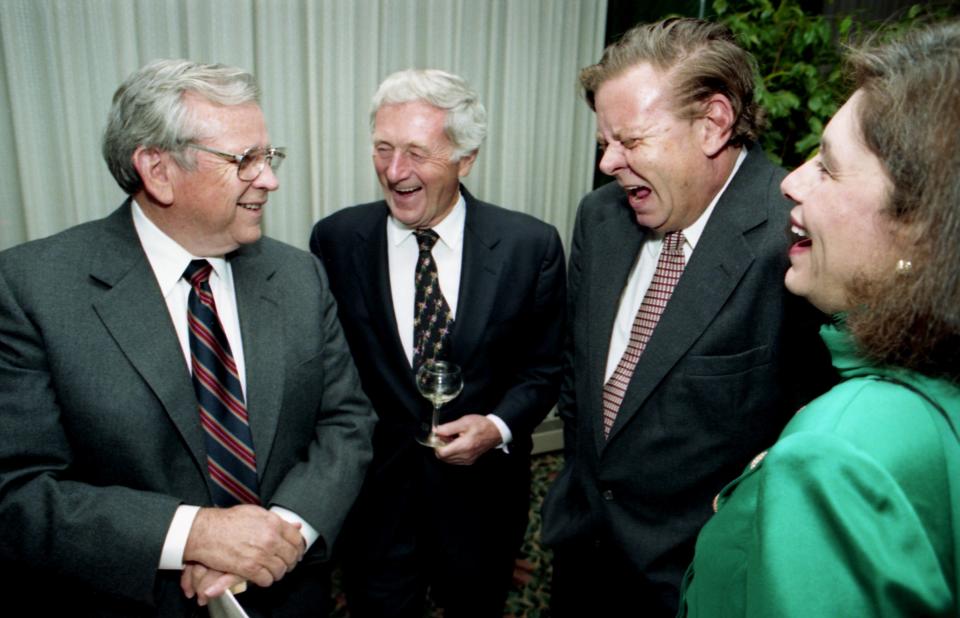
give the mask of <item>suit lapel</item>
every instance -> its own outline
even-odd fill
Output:
[[[452,333],[453,355],[462,365],[473,356],[477,348],[482,342],[495,297],[502,267],[502,260],[497,250],[500,240],[499,233],[491,226],[486,206],[479,202],[461,186],[466,205],[466,214],[457,312]]]
[[[372,326],[377,333],[376,339],[383,343],[379,352],[398,375],[409,375],[409,386],[415,390],[415,386],[410,365],[403,348],[398,329],[389,275],[389,268],[386,225],[386,219],[389,212],[384,201],[382,208],[378,207],[356,228],[356,236],[350,256],[355,282],[359,286]],[[409,285],[413,285],[412,278]]]
[[[105,240],[98,245],[103,249],[92,261],[91,276],[110,288],[94,305],[94,309],[109,332],[135,369],[154,393],[180,434],[200,469],[206,470],[204,439],[198,420],[196,400],[191,380],[174,328],[152,271],[136,235],[128,202],[105,220]]]
[[[685,354],[709,326],[737,286],[755,258],[754,251],[744,237],[746,231],[766,221],[766,213],[755,205],[764,203],[763,195],[757,195],[754,179],[758,176],[754,170],[763,163],[763,153],[758,150],[749,155],[719,201],[668,304],[637,365],[607,443],[613,440],[620,429],[632,418],[661,381]]]
[[[611,337],[621,295],[643,242],[644,232],[638,227],[630,214],[629,207],[624,204],[614,216],[606,219],[595,228],[595,250],[598,256],[590,262],[590,270],[585,274],[587,285],[597,291],[588,300],[588,321],[591,331],[589,339],[592,346],[587,353],[590,364],[588,381],[591,391],[586,395],[591,408],[597,411],[592,415],[593,433],[598,451],[602,450],[607,440],[604,436],[602,414],[602,392]]]
[[[283,321],[276,317],[284,310],[282,292],[274,278],[277,265],[258,258],[261,252],[260,245],[242,247],[230,256],[246,369],[246,399],[257,462],[258,476],[263,477],[277,430],[284,386]]]

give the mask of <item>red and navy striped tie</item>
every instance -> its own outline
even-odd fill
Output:
[[[209,283],[212,266],[205,260],[192,260],[183,275],[191,286],[188,302],[189,343],[192,357],[193,383],[199,406],[200,420],[206,439],[208,472],[212,480],[214,503],[218,506],[227,507],[242,503],[259,504],[255,456],[244,398],[235,362],[218,316],[214,299]]]

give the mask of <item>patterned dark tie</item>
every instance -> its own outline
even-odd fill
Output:
[[[603,388],[603,424],[605,438],[610,433],[636,365],[650,338],[663,312],[684,269],[683,236],[681,231],[666,233],[653,278],[634,320],[628,345],[615,370]]]
[[[429,230],[415,230],[419,248],[419,256],[415,276],[414,343],[413,370],[417,371],[423,362],[430,359],[444,359],[449,352],[449,334],[453,327],[454,320],[447,303],[441,292],[436,264],[430,252],[438,239],[437,232]]]
[[[205,434],[208,472],[213,482],[215,505],[227,507],[242,503],[259,504],[255,456],[247,412],[235,362],[219,319],[209,281],[212,266],[205,260],[192,260],[183,276],[191,285],[188,304],[189,341],[192,359],[194,389],[199,405],[200,420]]]

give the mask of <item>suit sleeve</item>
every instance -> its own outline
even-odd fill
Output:
[[[311,258],[317,278],[321,309],[318,328],[322,338],[322,397],[318,406],[314,436],[300,462],[289,471],[273,497],[271,503],[289,509],[310,523],[320,534],[313,551],[326,558],[360,489],[366,469],[372,457],[371,437],[376,418],[364,393],[337,316],[337,309],[322,266],[316,258]]]
[[[913,505],[889,470],[868,454],[837,435],[807,432],[794,434],[782,440],[762,464],[754,539],[748,554],[746,615],[794,617],[821,616],[893,616],[946,615],[954,604],[931,540]]]
[[[577,214],[571,245],[569,261],[566,305],[567,309],[567,317],[564,333],[565,340],[562,359],[562,379],[559,399],[557,407],[559,416],[563,422],[565,460],[572,463],[576,454],[577,425],[576,414],[577,404],[576,400],[574,351],[575,353],[574,328],[576,323],[575,306],[581,278],[581,254],[583,238],[583,204],[582,201]]]
[[[551,226],[545,240],[540,243],[543,248],[539,256],[539,264],[532,300],[533,306],[524,324],[524,340],[516,343],[512,370],[515,380],[493,412],[506,422],[514,435],[530,435],[557,401],[560,380],[562,345],[565,320],[565,268],[562,244],[556,229]]]
[[[29,303],[18,296],[0,261],[0,564],[15,565],[25,577],[41,572],[53,582],[59,577],[67,578],[93,590],[151,601],[161,548],[178,500],[161,494],[118,486],[95,486],[71,479],[72,454],[40,324],[35,323],[28,312]]]

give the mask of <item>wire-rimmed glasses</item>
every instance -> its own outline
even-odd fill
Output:
[[[270,166],[273,171],[277,170],[286,156],[284,148],[255,146],[247,149],[242,154],[234,154],[221,151],[191,142],[188,146],[220,157],[226,160],[237,164],[238,177],[245,182],[250,182],[259,177],[266,165]]]

